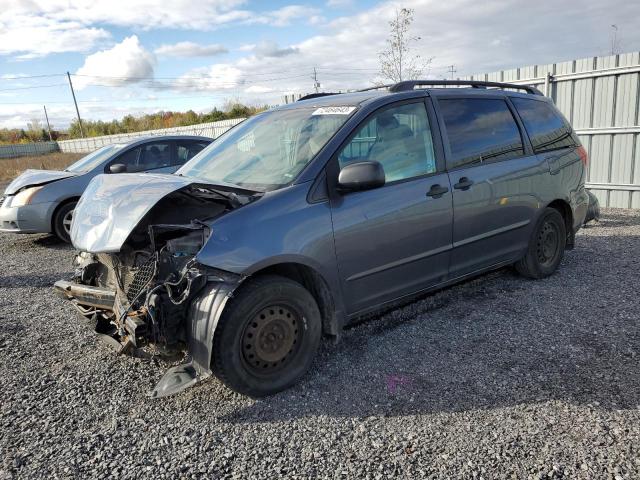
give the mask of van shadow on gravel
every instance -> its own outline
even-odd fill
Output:
[[[640,258],[640,243],[630,235],[610,236],[580,236],[577,250],[567,253],[559,272],[548,279],[539,281],[526,280],[507,270],[489,274],[440,292],[349,329],[337,345],[325,343],[313,368],[300,385],[274,396],[259,400],[219,419],[234,423],[258,423],[316,416],[355,418],[374,416],[392,417],[421,414],[491,409],[555,401],[615,410],[640,408],[640,327],[636,289],[638,268],[629,264],[629,257]],[[593,252],[613,250],[626,255],[599,256]]]
[[[52,287],[55,282],[61,279],[65,279],[69,278],[69,272],[61,272],[59,273],[52,273],[37,275],[39,274],[23,275],[4,275],[0,276],[0,288],[13,288],[36,287]]]

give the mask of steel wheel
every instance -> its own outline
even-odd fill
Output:
[[[300,328],[300,315],[293,309],[283,305],[274,305],[262,309],[246,326],[242,339],[242,346],[243,358],[248,368],[256,374],[270,374],[286,367],[301,343],[304,329]]]
[[[546,221],[540,230],[537,241],[537,248],[536,250],[539,262],[543,266],[548,266],[553,264],[558,254],[560,244],[559,239],[559,232],[556,224],[548,221]]]
[[[515,267],[518,272],[526,277],[539,279],[547,277],[555,271],[563,258],[567,237],[565,220],[557,209],[547,207],[541,215],[533,231],[526,251],[523,257],[515,263]]]
[[[307,289],[293,280],[276,275],[259,275],[245,281],[234,293],[225,306],[216,326],[211,347],[211,370],[223,383],[237,392],[254,397],[261,397],[279,392],[297,382],[309,369],[319,345],[322,333],[322,321],[316,301]],[[198,322],[202,318],[209,318],[210,311],[199,305],[215,305],[206,293],[201,303],[196,302],[195,312],[202,312],[202,316],[196,316],[193,321]],[[213,286],[208,290],[213,294],[217,287]]]

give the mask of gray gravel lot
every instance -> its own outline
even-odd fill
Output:
[[[145,396],[167,367],[148,360],[117,357],[82,325],[70,305],[52,295],[51,283],[70,274],[72,250],[48,236],[0,236],[0,455],[0,478],[88,477],[151,478],[389,478],[640,478],[640,302],[637,291],[640,268],[640,212],[608,210],[600,224],[580,232],[575,250],[567,253],[558,273],[545,281],[528,281],[505,269],[430,296],[351,328],[337,345],[326,341],[312,370],[296,388],[259,402],[234,394],[212,379],[178,396],[152,401]]]

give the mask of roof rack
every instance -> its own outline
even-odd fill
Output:
[[[471,80],[409,80],[405,81],[402,81],[393,85],[389,86],[389,92],[400,92],[413,90],[416,86],[469,86],[473,88],[483,88],[492,87],[506,89],[506,88],[523,90],[530,94],[537,95],[544,95],[537,88],[527,85],[518,85],[509,83]]]
[[[336,95],[340,93],[341,92],[319,92],[315,93],[307,94],[299,98],[297,101],[307,100],[310,99],[326,96]]]
[[[381,85],[378,85],[361,89],[355,90],[355,92],[364,92],[381,89],[389,89],[395,85],[393,84],[385,84]]]

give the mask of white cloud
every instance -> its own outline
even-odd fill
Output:
[[[124,39],[121,43],[116,44],[113,48],[100,51],[86,57],[84,64],[77,70],[74,82],[79,90],[91,84],[108,85],[116,86],[139,82],[144,79],[152,79],[154,72],[154,67],[156,60],[154,55],[146,50],[140,43],[136,35]]]
[[[202,91],[231,90],[243,85],[245,81],[242,76],[242,70],[231,64],[220,63],[204,68],[195,69],[190,71],[176,81],[168,85],[157,84],[159,88],[166,88],[177,89],[183,91]]]
[[[421,37],[414,50],[425,58],[436,56],[433,65],[423,73],[428,78],[448,78],[448,65],[455,64],[459,76],[540,63],[547,63],[600,54],[608,42],[608,30],[602,27],[602,18],[609,18],[612,10],[616,12],[612,20],[624,24],[619,19],[639,17],[640,6],[619,0],[611,0],[616,5],[606,5],[597,0],[583,0],[579,15],[572,9],[557,9],[557,5],[550,0],[533,3],[520,0],[476,2],[469,0],[451,0],[445,3],[426,0],[405,0],[402,5],[415,10],[412,33]],[[385,1],[358,14],[339,18],[326,25],[321,35],[314,35],[296,44],[280,47],[271,41],[240,46],[247,54],[233,63],[225,65],[225,70],[234,74],[217,80],[226,86],[235,83],[246,95],[261,93],[263,99],[276,103],[284,92],[313,92],[312,73],[315,65],[322,90],[333,91],[370,86],[379,78],[378,52],[384,49],[389,30],[389,23],[398,5],[396,1]],[[640,45],[640,32],[628,22],[625,43]],[[203,80],[199,82],[200,89],[213,91],[216,85]],[[565,35],[563,25],[569,25],[581,35]],[[295,51],[296,55],[269,55],[284,49]],[[522,23],[521,18],[531,18],[531,22]],[[267,86],[271,92],[256,91]]]
[[[268,93],[273,91],[273,89],[269,87],[258,85],[253,85],[244,90],[245,93]]]
[[[18,54],[17,59],[26,59],[39,57],[58,52],[83,52],[88,51],[102,41],[110,38],[110,33],[101,28],[86,27],[75,21],[58,21],[47,18],[28,15],[11,15],[4,13],[0,19],[0,55]]]
[[[10,0],[5,9],[6,17],[17,14],[50,19],[57,22],[74,21],[85,25],[106,24],[128,27],[155,28],[172,28],[208,30],[220,25],[235,21],[246,20],[252,16],[252,12],[237,8],[244,4],[246,0],[199,0],[195,6],[193,0],[176,0],[161,2],[154,0],[119,0],[99,1],[77,0]]]
[[[161,56],[186,57],[207,57],[226,53],[229,51],[222,45],[218,44],[202,45],[193,42],[186,41],[173,44],[166,44],[162,45],[154,51],[155,54]]]
[[[277,10],[267,13],[262,17],[257,20],[260,23],[266,23],[275,26],[285,26],[290,25],[292,21],[302,18],[310,18],[316,16],[320,11],[316,8],[300,5],[288,5]]]
[[[295,47],[286,47],[282,48],[278,46],[277,42],[268,41],[264,41],[257,45],[253,45],[252,51],[259,57],[269,57],[273,58],[282,57],[298,53],[298,49]]]
[[[22,59],[43,56],[53,53],[90,51],[101,42],[110,38],[110,34],[104,27],[110,25],[127,28],[156,29],[169,29],[209,31],[225,25],[260,24],[281,27],[289,25],[293,22],[306,17],[309,22],[318,21],[318,9],[300,5],[288,5],[274,10],[254,11],[243,8],[248,0],[201,0],[195,3],[191,0],[176,0],[159,2],[155,0],[103,0],[99,1],[81,0],[1,0],[0,5],[0,55],[19,54]]]

